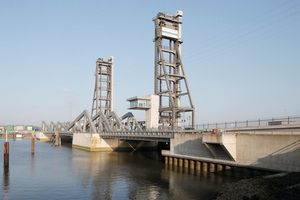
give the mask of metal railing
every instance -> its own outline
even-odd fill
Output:
[[[195,129],[211,129],[230,128],[234,128],[251,127],[268,126],[285,125],[296,124],[300,124],[300,116],[295,116],[291,117],[287,116],[289,117],[273,118],[265,119],[251,120],[239,121],[235,121],[219,123],[209,123],[197,124],[195,125]],[[181,128],[183,129],[190,126],[186,125],[188,126],[182,126]]]
[[[167,131],[169,132],[163,131],[114,131],[112,132],[104,132],[99,134],[102,136],[117,136],[138,137],[142,137],[159,138],[173,138],[174,136],[174,132],[172,131]]]

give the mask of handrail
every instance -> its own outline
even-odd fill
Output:
[[[272,118],[264,119],[253,120],[235,121],[226,122],[218,123],[209,123],[197,124],[195,125],[195,129],[211,129],[230,128],[234,128],[251,127],[270,126],[283,125],[300,124],[300,116],[291,116],[293,117],[287,116],[289,117]],[[190,126],[181,126],[181,129],[183,129]]]

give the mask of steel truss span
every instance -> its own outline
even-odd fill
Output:
[[[63,124],[59,122],[56,124],[53,122],[51,122],[49,127],[43,120],[42,125],[42,132],[49,134],[53,134],[58,133],[62,136],[71,136],[72,138],[73,133],[88,133],[92,134],[95,133],[99,134],[103,138],[114,138],[132,140],[158,141],[169,141],[169,139],[174,137],[174,130],[144,130],[131,112],[127,113],[119,118],[115,112],[111,112],[109,115],[105,115],[101,110],[93,117],[91,117],[88,111],[84,110],[73,122]]]

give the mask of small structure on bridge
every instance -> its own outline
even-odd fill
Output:
[[[158,128],[159,116],[159,97],[156,95],[149,95],[145,97],[138,97],[138,96],[126,99],[130,102],[130,106],[129,109],[140,110],[145,110],[146,128],[147,129],[156,129]]]

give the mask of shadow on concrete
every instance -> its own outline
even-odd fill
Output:
[[[198,139],[189,140],[180,144],[176,145],[174,148],[174,153],[176,154],[192,156],[208,158],[213,158],[211,154],[206,148],[203,144],[202,139],[203,138],[196,138]]]
[[[300,171],[300,140],[297,141],[292,143],[280,149],[265,157],[258,159],[258,161],[252,164],[251,165],[251,166],[261,168],[267,168],[275,170],[284,171]]]
[[[230,161],[234,161],[234,160],[228,151],[225,146],[218,143],[205,143],[205,144],[207,148],[211,153],[214,158],[217,159]]]

